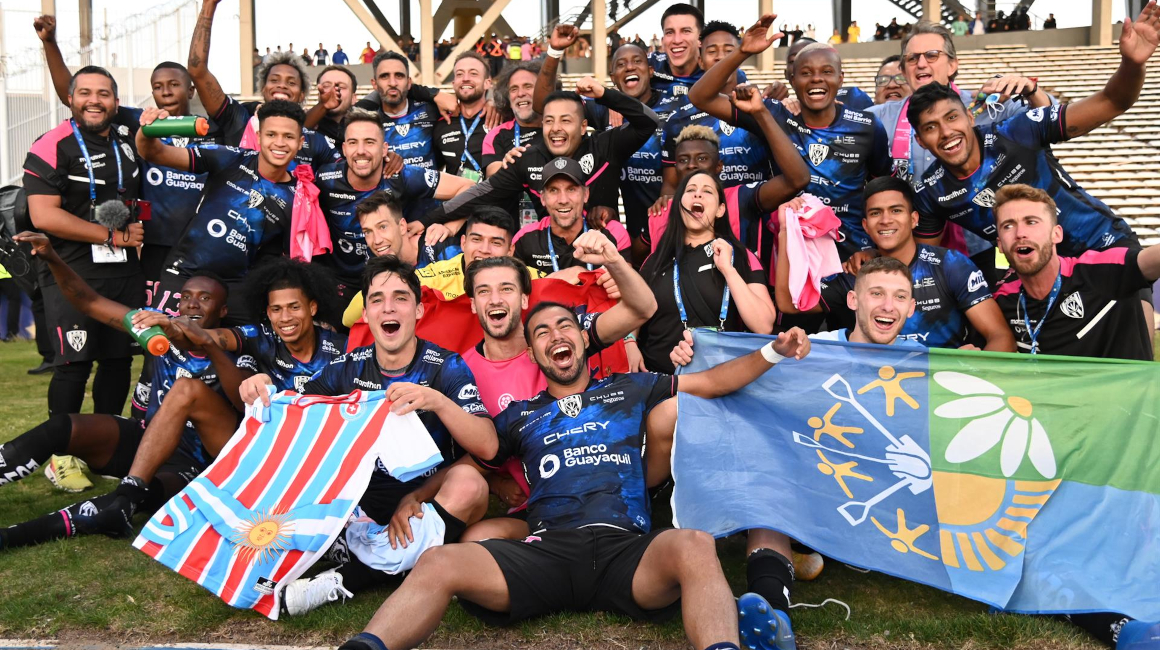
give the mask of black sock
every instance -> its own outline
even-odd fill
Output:
[[[78,530],[75,519],[80,515],[87,515],[107,506],[114,499],[114,493],[109,493],[89,500],[73,504],[56,512],[6,528],[0,528],[0,548],[4,549],[24,547],[75,536],[83,531]]]
[[[80,412],[84,399],[85,387],[92,369],[92,361],[64,363],[56,368],[50,381],[48,395],[49,414],[54,415],[76,413]]]
[[[388,650],[380,638],[368,632],[363,632],[344,643],[338,650]]]
[[[1106,612],[1100,613],[1073,614],[1063,617],[1072,623],[1083,629],[1099,641],[1110,647],[1115,647],[1121,627],[1132,619],[1122,614]]]
[[[758,594],[765,598],[774,609],[782,610],[788,614],[790,602],[790,590],[794,581],[792,562],[778,552],[765,548],[754,550],[747,558],[747,591]]]
[[[71,437],[72,422],[68,415],[58,415],[50,418],[44,422],[14,439],[0,446],[0,485],[18,480],[31,474],[53,454],[63,454],[67,450]]]
[[[445,528],[444,544],[448,544],[458,542],[467,527],[465,523],[449,513],[436,501],[432,499],[431,503],[437,513],[444,522]]]
[[[399,586],[405,575],[393,575],[371,567],[363,563],[352,553],[349,562],[337,568],[336,572],[343,577],[343,587],[356,594],[365,589],[387,585]]]
[[[100,414],[121,415],[128,395],[131,379],[132,357],[127,357],[116,359],[105,359],[98,362],[93,382],[92,394],[94,406],[94,413]]]

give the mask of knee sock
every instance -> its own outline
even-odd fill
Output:
[[[707,647],[705,650],[740,650],[738,645],[734,644],[730,642],[720,642]]]
[[[49,415],[79,413],[83,404],[85,387],[92,369],[92,361],[62,364],[57,367],[50,381],[48,396]]]
[[[1115,647],[1119,638],[1123,635],[1123,629],[1134,620],[1122,614],[1107,612],[1102,613],[1073,614],[1065,617],[1071,622],[1086,631],[1099,641],[1110,647]]]
[[[432,499],[431,504],[444,523],[445,527],[444,544],[448,544],[458,542],[467,527],[466,523],[450,514],[436,501]]]
[[[388,650],[382,640],[377,636],[367,632],[363,632],[344,643],[338,650]]]
[[[109,505],[116,496],[113,492],[86,501],[73,504],[56,512],[6,528],[0,528],[0,549],[17,548],[75,536],[80,533],[74,522],[77,515],[88,515]]]
[[[116,415],[122,414],[130,386],[132,358],[126,357],[117,359],[107,359],[99,361],[93,383],[92,393],[94,405],[94,413]]]
[[[65,453],[70,442],[72,425],[71,418],[67,415],[56,415],[14,439],[0,446],[0,485],[18,480],[31,474],[52,455]]]
[[[794,581],[792,562],[781,554],[770,549],[761,548],[752,552],[747,559],[747,591],[760,595],[766,599],[774,609],[782,610],[788,614],[790,602],[790,590]]]

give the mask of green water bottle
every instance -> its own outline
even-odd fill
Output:
[[[169,350],[170,344],[161,327],[155,325],[147,328],[135,328],[132,323],[134,315],[142,310],[138,309],[129,311],[123,318],[122,324],[132,337],[147,351],[154,356],[161,356]]]
[[[146,137],[157,138],[174,136],[183,137],[194,137],[207,135],[209,131],[209,124],[205,117],[191,116],[170,117],[156,120],[150,124],[141,127],[142,132]]]

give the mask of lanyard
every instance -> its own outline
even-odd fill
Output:
[[[1027,309],[1025,297],[1025,292],[1021,289],[1019,296],[1019,301],[1018,306],[1021,310],[1031,343],[1031,354],[1038,354],[1038,344],[1037,339],[1040,332],[1050,313],[1054,303],[1057,298],[1061,288],[1061,274],[1057,274],[1055,281],[1049,296],[1046,310],[1042,318],[1034,329],[1031,327],[1029,314]]]
[[[482,173],[481,167],[469,151],[469,141],[480,122],[482,117],[482,110],[475,117],[469,129],[462,115],[460,115],[461,128],[464,135],[464,147],[460,162],[462,168],[465,161],[469,161],[476,171]]]
[[[553,268],[553,272],[559,272],[558,260],[554,248],[554,247],[550,225],[546,230],[548,251],[550,260]],[[586,221],[583,225],[583,232],[587,232],[588,228]],[[587,268],[589,271],[593,270],[593,264],[586,264]]]
[[[679,263],[674,259],[673,274],[674,294],[683,328],[689,330],[687,313],[683,302],[680,285]],[[719,314],[719,330],[723,332],[725,325],[730,299],[730,290],[727,283],[723,292],[721,307]]]
[[[521,146],[520,138],[521,140],[521,131],[519,123],[517,119],[514,124],[514,146]]]
[[[75,120],[70,120],[74,135],[83,156],[89,179],[90,199],[91,205],[96,206],[96,179],[88,149],[83,137]],[[119,195],[124,193],[122,165],[118,144],[110,129],[110,141],[117,168],[117,191]]]

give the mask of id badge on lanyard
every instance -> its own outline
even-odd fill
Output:
[[[73,133],[84,160],[89,182],[90,210],[90,220],[94,217],[97,209],[96,186],[97,185],[91,157],[86,144],[78,126],[74,120],[71,122]],[[102,244],[92,244],[91,248],[92,262],[98,264],[119,263],[128,262],[128,249]],[[110,130],[110,143],[117,170],[117,188],[118,198],[125,192],[122,163],[119,144]]]

